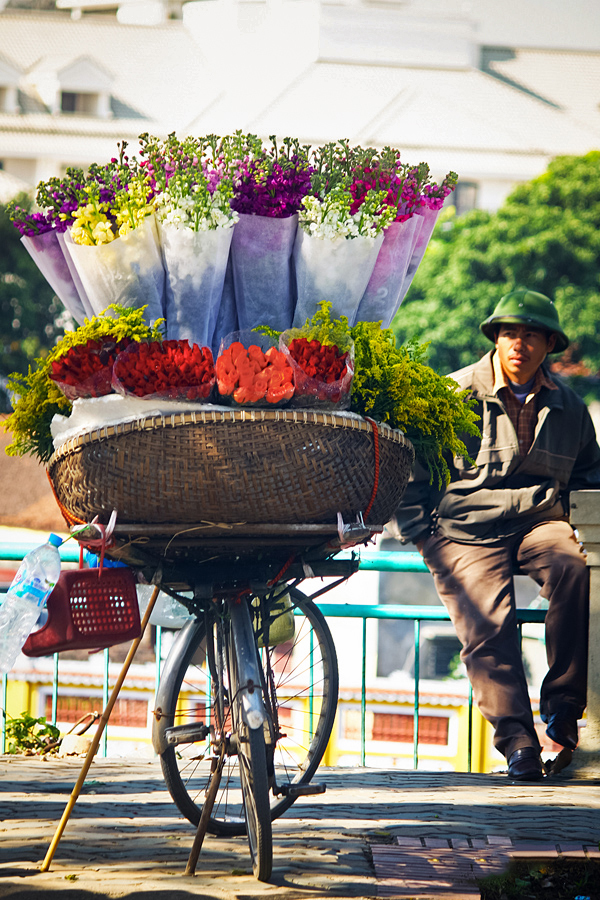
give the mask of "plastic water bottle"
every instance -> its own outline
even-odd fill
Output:
[[[61,563],[58,548],[62,543],[62,539],[56,534],[50,534],[48,542],[36,548],[25,556],[16,574],[0,607],[0,673],[4,674],[11,670],[27,638],[34,627],[46,602],[60,575]]]

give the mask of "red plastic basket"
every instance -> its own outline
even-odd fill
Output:
[[[22,650],[24,654],[30,657],[44,656],[65,650],[88,649],[101,649],[140,637],[141,628],[135,578],[131,570],[124,568],[105,568],[62,572],[56,585],[47,601],[48,619],[41,629],[30,634]]]

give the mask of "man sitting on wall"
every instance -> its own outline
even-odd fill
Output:
[[[451,376],[478,401],[476,410],[481,416],[481,437],[465,439],[474,467],[460,457],[452,462],[450,484],[440,492],[430,483],[428,473],[417,469],[397,511],[395,524],[402,542],[415,542],[432,574],[439,595],[448,610],[462,646],[462,655],[479,709],[495,729],[494,744],[507,759],[509,776],[519,780],[541,780],[543,771],[523,664],[516,618],[513,576],[516,570],[532,577],[549,603],[546,619],[546,643],[548,672],[541,687],[540,713],[550,739],[572,751],[578,744],[578,721],[586,705],[589,581],[584,556],[568,520],[570,490],[600,489],[600,452],[591,418],[583,401],[559,379],[551,376],[545,363],[547,355],[563,351],[569,344],[552,301],[537,292],[521,289],[505,295],[480,329],[495,347],[478,362]]]

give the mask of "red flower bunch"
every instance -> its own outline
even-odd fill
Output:
[[[50,378],[56,382],[70,400],[86,397],[99,397],[113,392],[111,380],[113,365],[117,355],[131,344],[129,337],[116,342],[111,336],[100,340],[92,340],[70,347],[66,354],[51,362]]]
[[[138,342],[134,343],[123,353],[118,356],[113,369],[113,385],[118,392],[143,397],[151,395],[159,395],[167,399],[205,400],[210,396],[215,380],[215,373],[212,354],[210,348],[191,345],[185,340],[164,340],[166,341]]]
[[[273,347],[264,352],[257,344],[246,348],[241,342],[235,341],[220,354],[216,362],[216,374],[219,394],[232,396],[235,402],[241,405],[260,402],[264,399],[269,403],[274,404],[288,400],[293,396],[294,390],[292,369],[283,353]]]
[[[330,384],[343,378],[347,371],[346,361],[348,353],[342,353],[336,345],[323,345],[316,339],[309,341],[305,338],[294,338],[289,344],[289,351],[292,358],[308,376],[324,382]]]

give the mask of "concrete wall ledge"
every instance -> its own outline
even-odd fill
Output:
[[[600,779],[600,491],[579,491],[571,493],[570,499],[571,507],[570,522],[577,531],[586,553],[586,562],[590,570],[589,651],[588,666],[587,725],[582,730],[580,744],[574,754],[572,763],[566,771],[583,778]]]

